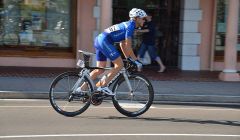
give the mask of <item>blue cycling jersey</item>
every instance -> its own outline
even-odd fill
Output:
[[[95,40],[94,46],[96,50],[96,57],[98,61],[106,61],[107,57],[108,58],[112,61],[119,57],[120,55],[120,54],[113,44],[115,42],[119,42],[124,40],[128,38],[132,38],[135,28],[135,21],[131,20],[129,21],[120,23],[112,26],[104,30],[104,32],[97,36]]]
[[[133,34],[134,34],[135,26],[135,21],[131,20],[128,21],[124,22],[123,22],[112,26],[104,30],[105,32],[105,33],[109,34],[110,37],[113,42],[119,42],[128,38],[132,38]]]

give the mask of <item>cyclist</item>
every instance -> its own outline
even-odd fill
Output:
[[[145,11],[141,9],[135,8],[133,8],[129,13],[130,20],[125,22],[124,22],[111,26],[105,30],[95,38],[94,46],[96,51],[96,58],[97,62],[96,63],[97,67],[106,67],[107,62],[107,58],[110,59],[114,66],[109,72],[105,78],[100,80],[96,85],[98,87],[97,90],[98,91],[102,92],[108,95],[114,95],[114,94],[107,86],[107,85],[123,67],[123,62],[119,52],[115,47],[113,44],[116,42],[120,42],[120,47],[125,57],[126,58],[132,60],[132,61],[140,70],[142,67],[142,65],[133,52],[132,48],[132,43],[131,39],[133,35],[136,28],[138,28],[142,27],[145,21],[145,17],[147,17],[147,15]],[[90,77],[94,80],[96,79],[98,75],[102,74],[105,71],[101,69],[95,69],[90,73]],[[78,91],[82,90],[80,86],[77,90]]]

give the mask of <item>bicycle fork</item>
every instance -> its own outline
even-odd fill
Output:
[[[133,96],[133,89],[128,77],[129,76],[125,73],[127,72],[124,72],[123,75],[129,89],[130,95]]]

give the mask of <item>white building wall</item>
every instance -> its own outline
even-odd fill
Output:
[[[179,37],[180,41],[179,50],[179,65],[180,69],[185,70],[200,70],[200,58],[198,54],[198,48],[201,41],[201,35],[198,31],[198,24],[202,17],[202,12],[199,5],[200,4],[199,0],[183,0],[182,3],[181,7],[180,26],[180,32]]]

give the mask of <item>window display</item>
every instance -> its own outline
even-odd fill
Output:
[[[70,48],[70,19],[71,19],[70,15],[72,15],[70,9],[72,0],[0,0],[0,46],[9,47],[18,47],[24,46],[44,48]]]

